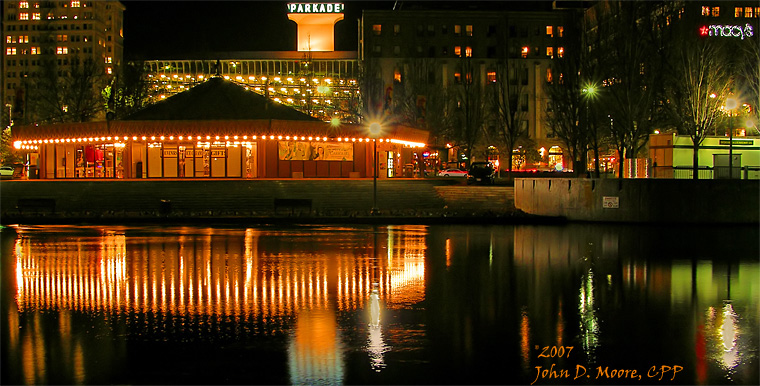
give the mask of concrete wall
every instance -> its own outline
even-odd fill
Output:
[[[564,217],[569,220],[588,221],[698,223],[757,223],[760,219],[760,181],[746,180],[695,180],[655,179],[582,179],[552,178],[548,179],[516,178],[515,183],[515,207],[523,212],[535,215]]]

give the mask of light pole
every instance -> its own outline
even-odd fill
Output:
[[[590,134],[590,121],[589,106],[591,98],[595,97],[596,90],[596,86],[593,84],[587,84],[587,86],[582,89],[582,93],[583,93],[585,97],[586,111],[586,129]],[[598,179],[599,167],[599,163],[597,151],[596,146],[594,149],[595,164],[594,162],[595,170],[595,175]],[[586,152],[588,152],[588,147],[586,147]],[[596,138],[596,136],[593,137]]]
[[[733,130],[732,123],[733,111],[737,106],[737,102],[735,98],[730,97],[726,99],[726,108],[729,114],[729,175],[729,179],[733,179]]]
[[[371,215],[379,215],[379,210],[377,204],[377,180],[378,174],[377,145],[377,141],[382,129],[379,123],[375,122],[370,125],[369,130],[373,138],[373,205],[370,212]]]

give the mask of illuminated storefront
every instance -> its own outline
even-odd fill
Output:
[[[27,174],[30,178],[228,178],[371,177],[373,143],[367,128],[362,125],[323,122],[250,92],[221,78],[212,78],[195,88],[147,108],[124,121],[76,123],[19,127],[14,129],[14,147],[26,152]],[[429,133],[404,126],[382,124],[383,132],[378,140],[379,177],[403,176],[402,166],[413,162],[413,149],[424,147]]]

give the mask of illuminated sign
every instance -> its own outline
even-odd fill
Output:
[[[727,140],[721,140],[719,141],[720,145],[730,145],[751,146],[753,145],[753,140],[738,140],[734,139],[733,141]]]
[[[340,3],[290,3],[287,5],[289,13],[342,13],[344,9],[344,4]]]
[[[746,37],[753,37],[753,27],[747,23],[744,27],[737,25],[718,25],[702,26],[700,29],[700,35],[705,36],[714,36],[738,38],[744,39]]]

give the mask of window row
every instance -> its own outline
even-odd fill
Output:
[[[760,7],[735,7],[735,12],[734,16],[737,18],[743,17],[746,18],[760,17]]]
[[[69,2],[58,2],[57,6],[63,8],[71,7],[72,8],[89,7],[93,7],[93,1],[87,1],[73,0]],[[20,1],[18,4],[18,8],[23,9],[29,9],[31,4],[27,1]],[[55,2],[47,1],[42,4],[46,8],[51,8],[56,6]],[[30,8],[39,9],[41,4],[40,2],[32,2]],[[7,7],[11,9],[16,8],[16,3],[10,3]]]
[[[68,15],[60,15],[56,16],[52,11],[45,16],[45,20],[67,20],[70,18],[73,20],[77,20],[81,19],[86,20],[91,20],[95,18],[92,12],[85,12],[81,15],[71,15],[71,17]],[[27,21],[31,20],[36,21],[42,20],[41,13],[37,12],[30,13],[22,12],[17,15],[9,14],[7,18],[8,21]]]
[[[734,7],[734,18],[740,18],[742,17],[747,18],[760,17],[760,7]],[[716,6],[701,6],[701,15],[709,17],[720,17],[720,7]]]
[[[6,35],[6,44],[22,44],[42,42],[46,41],[51,42],[92,42],[93,38],[92,35],[70,35],[61,34],[48,36],[48,40],[38,36],[20,35],[16,36],[10,35]]]
[[[93,30],[93,24],[90,23],[86,24],[73,24],[69,25],[65,24],[49,25],[49,26],[38,24],[33,24],[31,30],[36,31],[44,31],[69,30]],[[6,31],[29,31],[29,25],[7,25]]]
[[[516,46],[512,46],[509,53],[511,57],[519,56],[523,58],[534,57],[537,55],[541,55],[538,47],[521,46],[518,54]],[[473,48],[468,46],[453,46],[453,53],[454,57],[473,57]],[[545,56],[552,58],[556,56],[560,58],[564,57],[564,47],[559,47],[547,46],[545,49]],[[488,47],[488,51],[486,57],[493,58],[496,56],[496,47]],[[373,45],[373,53],[377,56],[382,54],[382,45]],[[398,56],[402,55],[402,47],[397,45],[393,47],[393,55]],[[449,46],[442,46],[439,56],[449,56]],[[436,47],[430,46],[427,50],[429,57],[436,57]],[[417,46],[416,49],[417,56],[422,55],[424,51],[422,46]]]
[[[59,47],[43,49],[40,47],[33,47],[16,49],[16,47],[6,47],[6,56],[23,55],[43,55],[47,54],[66,55],[70,53],[82,53],[89,54],[93,53],[92,47],[74,48],[70,48],[66,46],[57,46]]]
[[[462,25],[454,25],[453,31],[455,36],[463,36],[473,37],[473,25],[464,25],[464,35],[462,31]],[[432,37],[435,33],[435,25],[430,24],[426,27],[423,25],[417,25],[417,31],[418,35],[422,35],[426,31]],[[378,36],[382,35],[382,24],[373,24],[372,29],[374,35]],[[401,25],[398,24],[394,24],[393,29],[394,35],[398,35],[401,34]],[[448,34],[449,29],[449,25],[442,25],[440,31],[441,34]]]
[[[548,37],[564,37],[564,26],[557,26],[548,25],[544,27],[535,28],[535,35],[539,36],[543,30]],[[435,25],[429,24],[426,26],[420,24],[416,26],[417,36],[423,36],[426,31],[428,36],[434,36],[436,32]],[[454,35],[457,36],[473,36],[473,25],[465,25],[464,31],[464,35],[462,35],[462,25],[454,25]],[[382,36],[382,24],[373,24],[372,29],[374,36]],[[401,25],[393,24],[393,34],[396,36],[401,34],[402,30]],[[510,37],[518,37],[517,26],[509,26]],[[520,36],[527,38],[529,29],[526,25],[520,28]],[[489,25],[487,36],[491,36],[495,34],[496,30],[496,26]],[[440,29],[441,34],[448,34],[448,25],[442,25]]]

